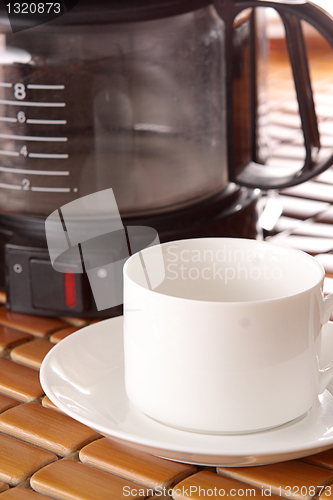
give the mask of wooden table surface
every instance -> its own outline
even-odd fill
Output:
[[[39,382],[38,371],[43,358],[53,345],[86,324],[83,320],[65,320],[39,318],[8,312],[3,305],[0,309],[0,500],[41,500],[49,498],[87,500],[96,500],[156,497],[182,499],[221,498],[221,492],[236,498],[274,496],[296,499],[303,499],[321,495],[321,500],[333,498],[333,449],[311,457],[264,466],[244,468],[224,468],[200,467],[168,461],[135,451],[130,447],[108,440],[57,410],[44,394]],[[328,277],[333,274],[333,170],[298,188],[291,188],[279,194],[273,192],[281,206],[282,214],[272,230],[266,233],[267,239],[302,249],[314,255],[325,254]],[[272,45],[272,57],[269,70],[271,164],[277,165],[285,161],[299,162],[302,158],[302,139],[296,111],[290,70],[286,65],[285,55],[276,50],[278,43]],[[331,49],[313,39],[310,43],[309,51],[317,108],[324,147],[333,146],[333,56]],[[0,295],[4,305],[6,296]]]

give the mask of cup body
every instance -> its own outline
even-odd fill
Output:
[[[312,257],[300,251],[253,240],[218,238],[207,238],[173,242],[146,249],[130,258],[124,266],[124,334],[126,391],[131,402],[145,414],[165,424],[187,430],[210,433],[231,433],[252,432],[281,425],[304,415],[316,401],[319,391],[319,354],[323,309],[322,286],[324,275],[323,267]],[[155,289],[150,289],[142,278],[142,263],[147,264],[145,272],[161,276],[161,261],[156,257],[159,250],[163,253],[164,279]]]

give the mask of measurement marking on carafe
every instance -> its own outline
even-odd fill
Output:
[[[10,184],[0,183],[0,188],[8,189],[21,190],[22,188],[22,186],[20,185],[16,185]]]
[[[17,122],[17,118],[7,117],[0,117],[0,121],[10,122],[15,123]]]
[[[67,124],[67,120],[52,120],[34,119],[28,119],[26,120],[27,124],[42,124],[59,125],[63,125]]]
[[[17,101],[0,99],[0,104],[7,104],[17,106],[23,106],[44,107],[65,107],[67,103],[61,102],[31,102],[20,100],[22,101]]]
[[[71,189],[69,188],[57,188],[39,187],[31,187],[31,191],[42,192],[48,192],[67,193],[71,191]]]
[[[53,171],[25,169],[20,169],[13,167],[4,167],[0,166],[0,172],[14,173],[19,174],[39,175],[60,176],[69,176],[71,172],[67,171]]]
[[[27,141],[50,142],[65,142],[69,139],[66,137],[49,137],[29,136],[5,134],[0,134],[0,138],[7,139],[22,140]]]
[[[66,154],[50,154],[44,153],[46,154],[40,153],[30,153],[29,152],[28,157],[34,158],[53,159],[68,159],[70,155]]]
[[[29,89],[42,89],[49,90],[47,89],[54,90],[61,90],[65,89],[65,86],[63,85],[53,85],[35,84],[28,84],[27,87]]]
[[[67,120],[61,120],[33,119],[27,119],[25,123],[30,124],[57,125],[63,125],[67,124]],[[16,123],[18,122],[18,119],[13,117],[0,117],[0,121]]]
[[[58,188],[38,187],[32,187],[27,190],[38,192],[46,192],[63,193],[67,193],[71,191],[71,189],[69,188]],[[0,188],[9,189],[19,190],[23,190],[24,186],[11,184],[0,183]]]
[[[20,153],[15,151],[4,150],[0,150],[0,155],[7,156],[16,156],[14,157],[20,156]]]
[[[68,159],[70,155],[66,154],[61,154],[41,153],[28,153],[28,157],[34,158],[51,159]],[[5,156],[13,156],[17,157],[20,156],[20,152],[13,151],[7,150],[0,150],[0,155]]]
[[[14,85],[11,83],[10,83],[0,82],[0,87],[3,87],[10,88]]]

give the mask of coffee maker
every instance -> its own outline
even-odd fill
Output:
[[[72,282],[52,268],[46,243],[45,221],[50,213],[78,199],[112,187],[124,226],[147,226],[156,229],[161,242],[191,237],[220,236],[255,238],[257,234],[257,201],[260,190],[291,186],[315,176],[333,163],[333,156],[321,158],[319,134],[300,19],[305,19],[317,28],[333,46],[332,19],[311,3],[268,1],[207,0],[127,1],[122,2],[101,0],[93,3],[83,0],[64,15],[46,24],[31,27],[23,14],[18,20],[22,28],[13,34],[4,9],[0,19],[0,116],[1,162],[0,171],[0,285],[7,293],[7,307],[14,311],[43,315],[94,317],[118,314],[120,308],[97,312],[85,273],[75,274]],[[266,166],[267,147],[264,126],[265,82],[262,76],[267,54],[264,20],[261,7],[274,7],[284,23],[302,124],[306,159],[302,169],[295,171],[282,168],[277,172]],[[66,287],[70,281],[76,302],[66,302]],[[97,211],[96,220],[106,215]]]

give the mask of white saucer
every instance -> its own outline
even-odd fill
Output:
[[[76,332],[56,345],[45,358],[40,371],[41,384],[48,398],[68,415],[108,437],[113,438],[138,449],[168,459],[195,464],[215,466],[243,466],[265,464],[293,459],[323,451],[333,446],[333,398],[329,391],[325,391],[307,415],[301,420],[274,430],[244,435],[209,435],[177,430],[159,423],[144,415],[131,405],[126,396],[124,384],[122,317],[117,317],[94,324]],[[324,327],[324,338],[333,359],[333,323]]]

